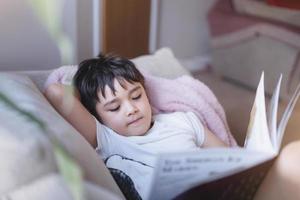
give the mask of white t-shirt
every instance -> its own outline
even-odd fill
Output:
[[[107,167],[118,169],[127,174],[133,181],[137,190],[143,199],[146,195],[155,163],[155,155],[159,153],[170,152],[181,152],[195,150],[202,146],[205,138],[204,132],[204,128],[195,114],[191,112],[175,112],[173,113],[153,115],[153,125],[145,135],[141,136],[123,136],[118,134],[111,129],[97,122],[97,140],[98,144],[97,151],[105,161]]]

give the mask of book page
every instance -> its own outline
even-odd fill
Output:
[[[267,119],[268,119],[268,124],[270,136],[271,141],[274,149],[276,150],[278,149],[277,132],[277,119],[278,107],[279,99],[280,89],[282,78],[282,74],[281,74],[278,81],[272,96],[269,107]]]
[[[287,124],[293,110],[299,97],[300,93],[300,85],[299,83],[294,93],[287,106],[287,107],[284,112],[278,127],[277,136],[278,144],[278,148],[277,150],[279,151],[282,141],[282,140],[285,130]]]
[[[256,93],[254,104],[251,111],[250,117],[250,121],[248,127],[246,138],[244,146],[246,149],[259,151],[262,152],[267,152],[271,153],[274,152],[273,146],[271,142],[267,123],[266,114],[265,102],[264,87],[264,73],[262,73],[261,77]]]
[[[259,152],[251,151],[241,148],[210,148],[206,149],[202,149],[197,151],[181,153],[173,153],[161,154],[157,160],[157,164],[152,181],[151,188],[147,199],[155,200],[160,199],[171,199],[183,192],[195,186],[231,175],[249,168],[262,162],[271,159],[274,155]]]

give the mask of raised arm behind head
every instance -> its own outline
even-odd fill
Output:
[[[73,80],[73,84],[75,87],[75,91],[71,97],[67,93],[66,86],[55,84],[48,87],[45,93],[50,102],[60,114],[76,128],[87,140],[92,146],[97,147],[96,126],[95,118],[116,132],[122,135],[140,135],[145,133],[150,127],[152,114],[150,105],[144,87],[144,77],[130,60],[115,56],[107,56],[100,54],[99,57],[85,60],[81,62]],[[68,97],[69,103],[64,103]],[[112,106],[119,108],[117,109],[111,109]],[[112,100],[114,103],[107,106]]]

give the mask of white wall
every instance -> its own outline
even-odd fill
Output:
[[[0,0],[0,70],[29,70],[48,69],[55,68],[61,65],[61,61],[59,51],[55,43],[47,32],[46,29],[36,16],[27,0]],[[63,29],[70,39],[72,43],[74,52],[73,62],[68,64],[75,64],[84,58],[93,57],[93,0],[65,0],[63,8],[63,22],[62,20]]]
[[[180,59],[189,68],[194,69],[210,61],[211,52],[210,49],[210,40],[209,29],[206,18],[207,13],[210,8],[215,2],[215,0],[157,0],[158,8],[156,46],[158,48],[166,46],[171,47],[174,52],[176,57]]]

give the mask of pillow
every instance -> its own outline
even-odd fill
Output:
[[[52,151],[52,146],[45,134],[31,119],[22,115],[2,101],[0,101],[0,157],[1,161],[0,172],[0,197],[8,192],[14,191],[31,184],[43,177],[54,173],[58,174],[55,160]],[[80,165],[83,170],[86,179],[113,192],[113,193],[122,195],[112,177],[102,161],[93,149],[78,132],[55,111],[35,85],[27,76],[11,73],[0,73],[0,93],[5,95],[8,99],[22,109],[39,118],[46,126],[49,130],[49,134],[53,134],[71,155]]]
[[[137,67],[137,68],[148,72],[153,75],[168,78],[175,78],[184,75],[191,75],[191,73],[180,64],[180,63],[175,57],[171,49],[166,47],[158,50],[152,55],[143,55],[136,58],[132,59],[132,61]]]

